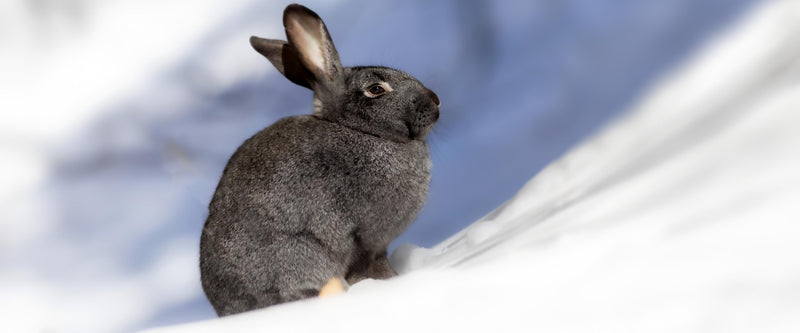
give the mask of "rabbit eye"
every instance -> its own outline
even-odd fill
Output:
[[[382,87],[378,85],[376,85],[371,87],[367,90],[372,94],[375,95],[379,95],[385,93],[385,89]]]
[[[364,92],[365,95],[370,98],[374,98],[392,91],[391,87],[387,85],[389,84],[383,83],[379,83],[368,87]]]

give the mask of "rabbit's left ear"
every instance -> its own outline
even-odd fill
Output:
[[[286,41],[260,38],[255,36],[251,36],[250,42],[254,49],[265,57],[288,79],[294,83],[305,87],[311,89],[311,82],[313,79],[312,75],[301,65],[297,50]]]
[[[306,7],[296,4],[290,4],[284,11],[283,21],[289,45],[296,50],[299,61],[312,76],[310,84],[313,90],[317,93],[321,89],[331,92],[336,89],[343,87],[343,71],[338,54],[324,23],[318,15]]]

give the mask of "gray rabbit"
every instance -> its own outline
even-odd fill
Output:
[[[284,10],[283,21],[288,41],[251,37],[250,44],[291,81],[314,91],[313,114],[283,118],[246,140],[230,158],[209,207],[209,214],[202,232],[200,248],[200,266],[203,289],[218,315],[224,316],[285,302],[318,296],[324,288],[344,288],[365,278],[384,279],[397,275],[387,261],[387,246],[414,221],[426,198],[430,180],[431,162],[425,137],[439,116],[439,101],[437,95],[407,73],[386,67],[343,67],[324,23],[315,12],[293,3]]]

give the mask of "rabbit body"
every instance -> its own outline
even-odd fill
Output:
[[[201,240],[201,255],[204,287],[210,298],[224,300],[214,308],[223,315],[317,295],[320,287],[332,277],[345,277],[350,285],[363,277],[386,278],[395,275],[386,261],[386,248],[415,218],[425,200],[430,177],[430,161],[426,143],[416,140],[403,143],[389,141],[311,116],[286,117],[248,139],[231,158],[210,205],[208,218]]]
[[[251,44],[291,81],[314,91],[314,114],[283,118],[245,141],[230,158],[211,201],[200,244],[200,267],[203,289],[218,314],[224,316],[285,302],[316,296],[328,281],[335,279],[351,284],[365,278],[385,279],[396,275],[386,257],[388,245],[413,222],[426,200],[431,170],[431,161],[424,137],[439,117],[437,96],[409,74],[387,67],[342,67],[324,24],[315,13],[300,5],[289,5],[283,15],[289,42],[251,37]]]

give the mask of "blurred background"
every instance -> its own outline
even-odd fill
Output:
[[[281,117],[311,113],[311,92],[286,80],[248,44],[249,35],[285,39],[280,14],[288,2],[244,0],[217,1],[91,0],[0,0],[0,298],[1,327],[8,332],[100,332],[125,331],[215,317],[201,290],[197,266],[199,238],[209,201],[227,159],[242,141]],[[385,65],[411,72],[442,99],[441,118],[429,139],[435,167],[429,200],[416,223],[392,245],[411,243],[427,247],[438,243],[503,203],[537,172],[627,109],[651,85],[756,5],[756,0],[651,0],[418,1],[372,2],[340,0],[304,2],[326,21],[344,65]]]

